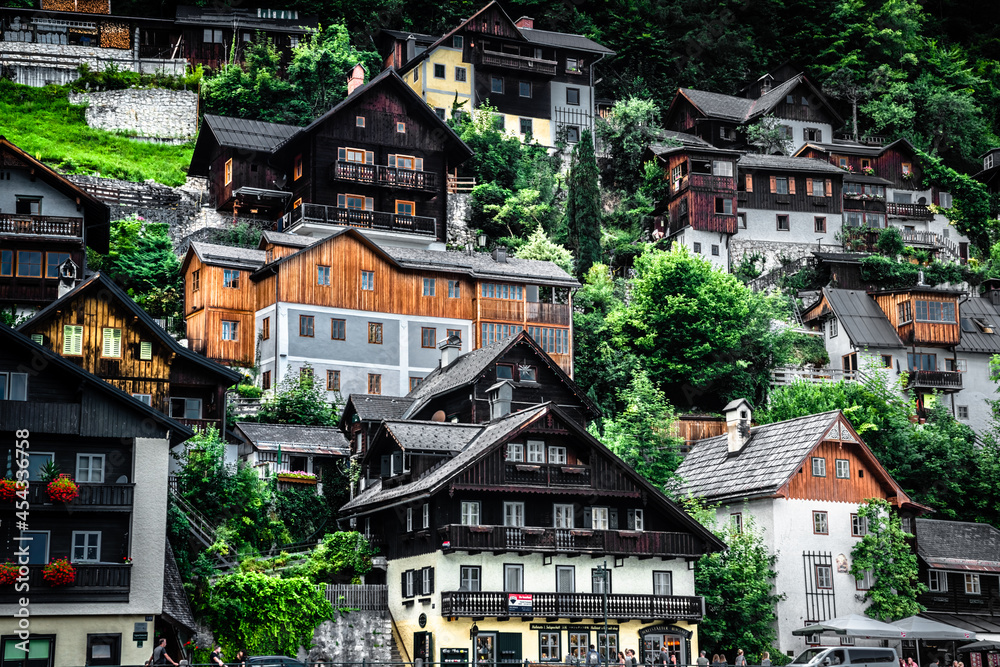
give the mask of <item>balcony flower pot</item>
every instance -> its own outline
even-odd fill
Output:
[[[279,472],[277,475],[278,481],[284,482],[315,485],[317,482],[316,475],[302,471],[293,471],[291,472]]]
[[[50,499],[55,502],[59,502],[68,503],[77,498],[79,494],[78,488],[74,481],[66,473],[60,475],[49,483],[47,487],[47,492]]]
[[[74,583],[76,571],[73,565],[67,559],[64,558],[51,561],[42,569],[42,578],[52,587],[66,586]]]
[[[535,535],[535,536],[544,534],[545,530],[544,528],[537,528],[534,527],[530,528],[522,528],[522,532],[527,535]]]
[[[628,530],[621,530],[617,532],[620,538],[631,538],[638,539],[641,533],[640,531]]]
[[[13,562],[9,561],[0,565],[0,586],[14,585],[19,574],[19,566]]]
[[[586,468],[581,466],[564,466],[560,469],[563,473],[572,474],[583,474],[586,472]]]
[[[537,472],[541,469],[539,465],[533,465],[519,464],[514,467],[520,472]]]
[[[573,529],[569,531],[572,536],[581,537],[589,537],[595,534],[593,530]]]
[[[492,526],[469,526],[469,531],[475,533],[488,533],[492,532],[493,528]]]
[[[2,479],[0,482],[0,502],[15,502],[17,489],[15,480],[9,479]]]

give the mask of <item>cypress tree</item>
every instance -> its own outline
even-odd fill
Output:
[[[570,246],[576,257],[576,268],[578,277],[585,275],[591,266],[601,260],[601,210],[599,186],[599,173],[595,155],[592,135],[589,130],[585,130],[571,153],[571,163],[568,181],[568,194],[566,210]]]

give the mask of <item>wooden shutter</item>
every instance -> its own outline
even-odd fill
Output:
[[[64,325],[63,355],[77,355],[82,354],[82,326]]]
[[[610,530],[618,530],[618,508],[610,508],[608,512],[608,524]]]
[[[745,188],[747,192],[753,192],[753,178],[752,174],[745,174]]]
[[[396,167],[396,155],[392,154],[391,153],[388,157],[388,166],[391,167]]]
[[[627,512],[627,530],[635,530],[635,510],[630,508]]]
[[[31,334],[30,338],[34,342],[39,345],[44,345],[44,335],[37,333],[35,334]]]
[[[423,158],[415,158],[414,165],[414,169],[417,171],[423,171]]]
[[[429,595],[434,593],[434,567],[429,567],[428,583],[429,583],[429,590],[424,590],[423,593],[425,595]]]
[[[796,189],[795,184],[796,180],[794,176],[789,176],[788,179],[789,195],[796,195]]]
[[[586,506],[583,513],[583,525],[584,529],[592,529],[592,508]]]
[[[141,360],[151,360],[152,356],[152,343],[149,341],[141,341],[140,343],[139,356]]]
[[[405,598],[407,597],[406,576],[406,571],[404,571],[400,573],[401,575],[401,597]]]
[[[391,477],[391,457],[387,455],[381,456],[381,466],[380,475],[382,478],[386,478]]]
[[[498,633],[497,640],[497,649],[498,653],[497,658],[497,663],[511,663],[518,664],[522,662],[522,634],[519,632],[503,633]]]
[[[102,352],[102,356],[116,358],[121,356],[121,329],[113,328],[103,328]]]
[[[338,160],[342,161],[346,161],[346,149],[343,147],[339,147],[338,150]]]
[[[813,196],[813,178],[806,178],[806,195]]]
[[[770,193],[775,194],[777,191],[776,176],[772,174],[769,178],[770,189]]]
[[[371,151],[365,151],[365,163],[368,164],[373,164],[374,160],[374,153]]]
[[[403,463],[403,452],[394,452],[392,455],[392,470],[395,475],[398,472],[402,472],[404,468]]]
[[[374,201],[372,197],[365,197],[365,210],[368,211],[372,211],[373,209],[373,201]]]
[[[825,179],[825,193],[827,197],[831,197],[833,193],[832,192],[832,179]]]

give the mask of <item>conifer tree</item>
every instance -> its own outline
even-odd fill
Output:
[[[567,221],[569,230],[569,244],[577,259],[576,266],[578,276],[583,276],[595,262],[600,261],[601,245],[599,173],[595,155],[592,133],[585,129],[572,152],[570,173],[568,180],[568,196],[566,208]]]

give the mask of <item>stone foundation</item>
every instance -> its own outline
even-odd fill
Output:
[[[300,656],[310,663],[320,662],[355,663],[387,663],[391,661],[392,630],[388,613],[352,611],[348,613],[340,614],[332,621],[325,621],[316,630],[313,637],[314,647],[305,655]]]
[[[168,138],[188,141],[194,139],[198,129],[198,95],[192,91],[155,89],[132,89],[87,93],[69,93],[70,104],[87,104],[85,113],[87,124],[91,127],[111,131],[124,132],[142,137]]]
[[[757,268],[762,268],[762,275],[767,273],[782,265],[782,260],[795,260],[805,257],[811,257],[813,252],[819,251],[830,252],[843,252],[843,246],[826,244],[820,245],[816,243],[792,243],[769,241],[760,241],[733,236],[730,241],[731,266],[735,271],[744,257],[760,254],[764,260],[763,268],[759,263]]]

